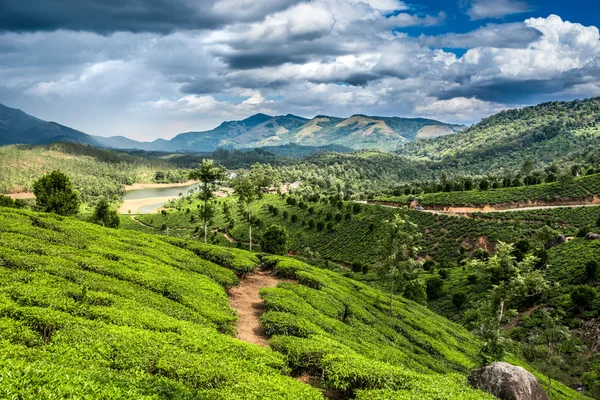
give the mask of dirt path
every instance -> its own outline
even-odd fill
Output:
[[[453,215],[460,215],[465,216],[476,213],[506,213],[524,211],[564,208],[591,207],[597,207],[600,205],[587,202],[586,203],[563,205],[553,205],[527,206],[518,208],[500,209],[495,209],[491,207],[484,207],[480,208],[470,207],[449,207],[451,210],[441,210],[425,209],[420,211],[434,214]],[[395,205],[378,203],[382,206],[390,208],[403,208],[405,205]]]
[[[237,337],[238,339],[263,346],[267,346],[268,342],[263,330],[259,322],[259,317],[263,311],[263,302],[259,295],[260,289],[264,287],[272,288],[276,286],[279,282],[284,281],[273,276],[270,272],[264,271],[259,271],[245,276],[241,281],[239,286],[230,289],[229,299],[231,307],[237,311],[239,315]]]

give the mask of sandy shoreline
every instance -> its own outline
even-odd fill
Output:
[[[166,196],[162,197],[156,197],[140,199],[129,200],[125,200],[118,209],[118,213],[123,214],[128,214],[130,210],[132,214],[138,214],[140,209],[140,208],[153,205],[158,204],[156,208],[150,211],[149,213],[154,212],[158,209],[162,208],[165,203],[173,199],[177,199],[179,196]]]
[[[30,192],[23,192],[19,193],[10,193],[5,195],[9,197],[10,197],[13,199],[34,199],[35,197],[34,193]]]
[[[141,189],[162,188],[182,187],[198,183],[200,182],[196,180],[191,180],[186,182],[180,183],[172,183],[168,184],[158,183],[136,183],[132,185],[126,185],[125,188],[126,191],[137,190]]]

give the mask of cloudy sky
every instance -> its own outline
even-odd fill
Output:
[[[56,121],[91,134],[106,136],[122,135],[141,140],[171,137],[183,131],[211,129],[223,120],[242,119],[255,113],[348,116],[357,113],[387,116],[426,116],[450,122],[472,123],[499,110],[551,100],[563,100],[600,95],[600,40],[597,24],[600,19],[600,7],[591,0],[336,0],[0,0],[0,103],[23,110],[42,119]]]

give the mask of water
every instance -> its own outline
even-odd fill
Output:
[[[154,198],[165,197],[177,197],[179,193],[183,193],[183,195],[187,195],[189,190],[198,186],[198,184],[191,184],[184,186],[176,187],[152,188],[129,190],[125,193],[124,200],[137,200]]]

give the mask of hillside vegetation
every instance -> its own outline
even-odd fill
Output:
[[[588,176],[577,177],[567,183],[556,182],[534,185],[495,189],[429,193],[417,195],[395,196],[381,196],[373,199],[378,202],[387,203],[408,204],[415,199],[424,206],[461,206],[506,205],[533,202],[549,203],[570,201],[579,202],[592,199],[600,194],[600,174],[593,174]]]
[[[31,191],[34,182],[45,173],[55,170],[60,170],[69,176],[75,187],[80,193],[83,201],[90,201],[100,196],[104,196],[112,199],[115,195],[120,196],[124,194],[126,184],[132,184],[138,182],[155,182],[156,171],[161,171],[174,182],[187,181],[187,174],[180,171],[166,161],[145,159],[114,151],[95,148],[90,146],[72,143],[57,143],[46,146],[29,146],[13,145],[0,147],[0,193],[22,192]]]
[[[260,321],[270,338],[271,350],[234,339],[236,315],[227,303],[226,289],[239,281],[234,273],[216,263],[228,266],[233,259],[258,268],[257,255],[213,246],[200,245],[128,231],[111,230],[69,218],[12,209],[0,209],[0,360],[1,395],[8,398],[103,398],[312,399],[322,398],[322,392],[290,377],[304,373],[323,377],[323,385],[344,397],[398,399],[483,399],[492,397],[469,388],[464,377],[476,364],[478,341],[470,333],[419,305],[396,297],[394,317],[388,316],[384,292],[347,278],[283,257],[263,256],[262,262],[278,276],[295,279],[299,283],[280,283],[277,288],[261,290],[266,309]],[[552,399],[584,398],[573,391],[557,383],[553,384]]]
[[[600,98],[585,99],[568,102],[551,102],[529,107],[504,111],[484,119],[479,123],[457,135],[446,136],[430,140],[419,140],[408,144],[399,149],[399,154],[414,158],[441,162],[449,167],[483,174],[491,170],[506,168],[518,168],[524,158],[532,157],[539,163],[551,163],[563,158],[578,157],[593,151],[600,142],[600,136],[597,124],[600,119]]]

